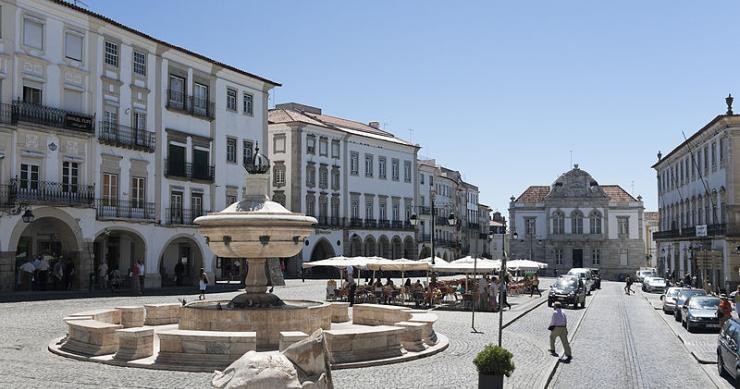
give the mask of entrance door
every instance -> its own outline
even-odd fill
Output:
[[[579,268],[583,267],[583,249],[573,249],[573,267],[575,268]]]

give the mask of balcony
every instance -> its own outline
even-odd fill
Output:
[[[214,113],[214,104],[206,99],[193,96],[188,96],[181,91],[170,89],[168,89],[168,96],[166,108],[170,110],[177,111],[185,113],[208,120],[213,120],[215,116]]]
[[[346,226],[353,228],[376,229],[393,229],[397,230],[404,229],[413,230],[416,228],[407,221],[396,221],[372,219],[351,218]]]
[[[419,206],[419,214],[422,215],[430,215],[431,213],[431,207],[421,206]]]
[[[197,217],[205,215],[209,212],[201,209],[193,209],[171,208],[166,208],[166,224],[173,225],[193,225],[193,222]]]
[[[345,224],[345,218],[333,217],[320,216],[316,218],[318,222],[317,226],[325,228],[328,227],[343,227]]]
[[[165,169],[164,174],[167,177],[182,178],[207,181],[213,181],[215,174],[215,166],[209,165],[178,162],[178,161],[165,159],[164,162]]]
[[[96,207],[96,218],[99,220],[116,220],[120,219],[155,222],[157,216],[155,208],[155,203],[151,202],[133,202],[114,199],[97,199],[95,203]]]
[[[362,227],[363,225],[363,219],[361,218],[351,218],[350,221],[349,226],[352,227]]]
[[[42,181],[26,180],[15,178],[10,180],[10,188],[9,199],[19,202],[39,204],[47,204],[73,206],[91,206],[94,202],[95,189],[94,185],[74,185],[54,182]]]
[[[102,121],[98,123],[98,138],[101,143],[119,147],[130,148],[150,152],[155,152],[156,137],[154,132],[133,128],[110,122]]]
[[[70,111],[42,105],[28,103],[18,100],[12,102],[10,109],[9,124],[16,124],[19,122],[25,122],[91,134],[94,134],[94,116],[82,113]],[[7,108],[4,103],[1,115],[3,121],[8,120]]]
[[[686,227],[679,229],[675,229],[664,231],[658,231],[653,233],[653,239],[657,240],[660,239],[674,239],[683,238],[694,239],[692,238],[700,239],[705,237],[696,237],[696,226],[691,227]],[[707,226],[707,237],[723,236],[727,234],[727,224],[713,224]]]

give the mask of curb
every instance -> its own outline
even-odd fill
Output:
[[[673,326],[671,326],[667,319],[665,314],[661,311],[655,313],[662,319],[665,324],[676,337],[680,340],[682,344],[689,354],[693,356],[696,361],[701,364],[715,364],[718,362],[715,360],[710,360],[704,359],[688,348],[686,344],[686,340],[684,339],[682,334],[676,331]],[[648,304],[652,306],[648,298],[643,295],[642,297],[645,299]]]
[[[543,300],[535,303],[530,307],[527,308],[522,312],[507,322],[502,325],[502,329],[504,329],[535,309],[547,302],[547,299],[543,299]]]
[[[545,389],[549,386],[554,375],[557,369],[561,362],[560,357],[553,362],[550,363],[547,368],[549,372],[545,380],[545,382],[540,385],[535,385],[536,388],[540,388]],[[578,321],[572,333],[569,337],[569,343],[573,341],[579,329],[581,324],[585,318],[593,303],[589,303],[585,310],[583,314]],[[600,290],[600,289],[593,293],[591,301],[594,299]],[[538,382],[542,381],[540,379]]]

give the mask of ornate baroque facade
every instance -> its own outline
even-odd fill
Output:
[[[511,259],[531,259],[547,263],[551,274],[556,269],[560,275],[574,267],[587,267],[600,268],[602,277],[617,279],[624,274],[628,274],[645,265],[645,250],[643,232],[643,203],[640,197],[635,198],[617,185],[601,185],[576,164],[573,169],[563,174],[550,186],[530,186],[517,198],[511,197],[510,209],[511,233],[517,232],[517,240],[510,237]]]

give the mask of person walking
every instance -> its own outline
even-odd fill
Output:
[[[625,280],[625,287],[624,289],[626,294],[629,295],[635,293],[631,288],[633,283],[633,281],[631,277],[629,276],[627,276]]]
[[[540,292],[539,286],[539,282],[538,275],[534,274],[532,281],[531,279],[530,293],[530,297],[532,297],[535,290],[539,297],[542,297],[541,290]]]
[[[142,294],[144,289],[145,283],[145,267],[143,261],[139,260],[138,259],[137,263],[139,274],[139,283],[140,293],[138,294]]]
[[[556,338],[560,338],[564,351],[565,356],[564,363],[569,363],[572,358],[571,350],[568,339],[567,322],[567,317],[562,311],[562,304],[559,302],[554,302],[554,310],[549,327],[550,333],[550,347],[549,351],[552,356],[559,356],[555,350],[555,344]]]
[[[203,268],[200,269],[199,286],[199,292],[200,290],[199,300],[203,300],[207,297],[205,297],[206,290],[208,283],[208,278]]]
[[[488,288],[489,296],[489,300],[490,310],[494,312],[498,312],[497,295],[497,289],[498,285],[495,279],[496,278],[494,278],[490,280]]]
[[[64,268],[63,278],[64,282],[64,286],[65,290],[71,290],[73,278],[76,272],[76,269],[74,263],[70,258],[66,258]]]
[[[133,285],[134,293],[138,294],[142,294],[141,290],[139,273],[140,269],[138,265],[138,263],[134,263],[131,269],[130,275],[131,279]]]
[[[30,291],[32,286],[33,276],[34,276],[35,268],[31,260],[27,259],[20,267],[21,275],[21,289],[24,291]]]
[[[99,283],[99,287],[102,289],[107,289],[108,285],[108,266],[106,262],[102,261],[99,266],[97,270],[98,277]]]
[[[62,283],[64,273],[64,264],[62,260],[58,259],[55,263],[53,267],[52,275],[53,289],[57,291]]]
[[[183,277],[184,276],[185,268],[181,260],[178,260],[178,261],[174,268],[175,275],[176,281],[176,286],[181,286]]]

